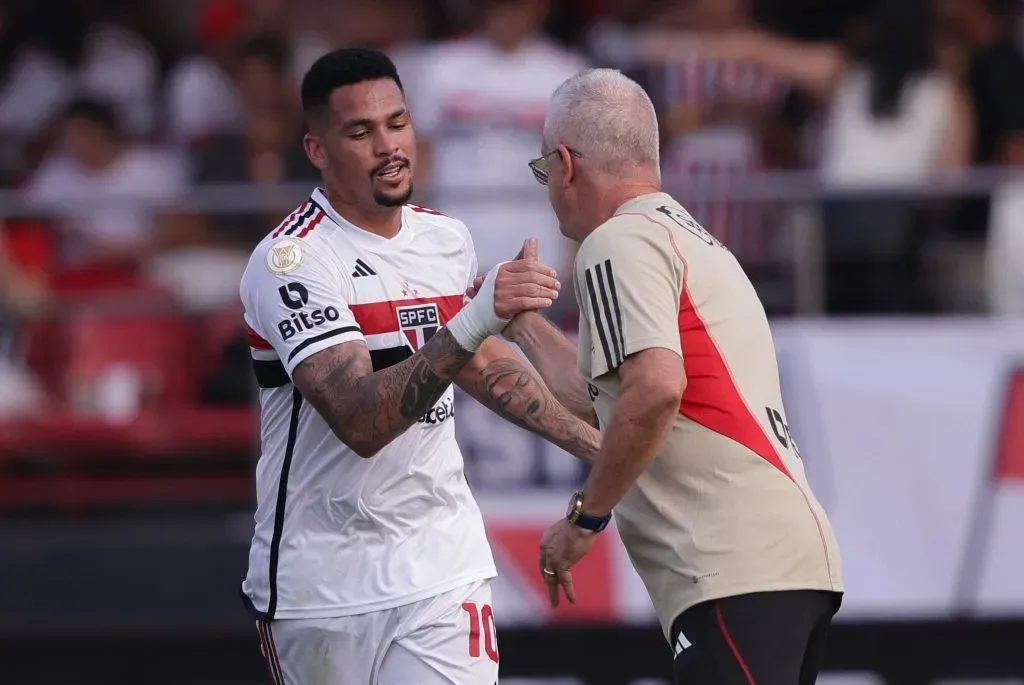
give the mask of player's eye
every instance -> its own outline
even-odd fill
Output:
[[[369,131],[365,130],[359,130],[350,134],[350,138],[354,140],[360,140],[364,139],[369,136]]]

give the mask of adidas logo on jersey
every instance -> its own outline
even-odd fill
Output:
[[[375,271],[361,259],[357,259],[355,263],[355,268],[351,276],[355,278],[366,276],[373,276],[377,275]]]

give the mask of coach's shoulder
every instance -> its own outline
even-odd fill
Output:
[[[577,266],[584,269],[609,260],[625,268],[640,272],[651,269],[677,271],[678,265],[671,235],[659,223],[639,214],[621,214],[613,217],[593,231],[581,244],[577,257]]]
[[[657,225],[639,215],[625,214],[620,214],[612,217],[599,226],[582,243],[580,249],[600,253],[618,250],[647,241],[656,236],[659,231],[663,233]]]

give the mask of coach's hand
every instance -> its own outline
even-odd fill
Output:
[[[465,350],[475,351],[488,336],[500,334],[511,319],[523,311],[535,310],[550,306],[557,297],[560,286],[553,270],[537,261],[537,240],[532,238],[527,240],[516,260],[500,264],[490,271],[479,283],[472,294],[467,291],[472,300],[445,326]]]
[[[495,312],[500,315],[499,302],[502,308],[516,313],[504,318],[509,318],[523,311],[542,309],[551,305],[558,296],[560,288],[556,272],[539,261],[538,254],[538,242],[536,238],[528,238],[515,260],[499,265],[495,280]],[[471,299],[476,297],[486,278],[478,276],[474,280],[472,286],[466,290],[466,296]]]
[[[566,519],[562,519],[546,530],[541,539],[539,565],[541,575],[548,589],[551,605],[556,608],[559,603],[559,588],[561,587],[570,603],[575,604],[576,600],[571,569],[589,550],[597,534],[572,524]]]

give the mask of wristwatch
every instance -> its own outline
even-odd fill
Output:
[[[612,517],[611,513],[601,517],[588,515],[583,512],[583,491],[578,491],[571,496],[566,517],[569,522],[584,529],[596,532],[600,532],[604,530],[610,521]]]

